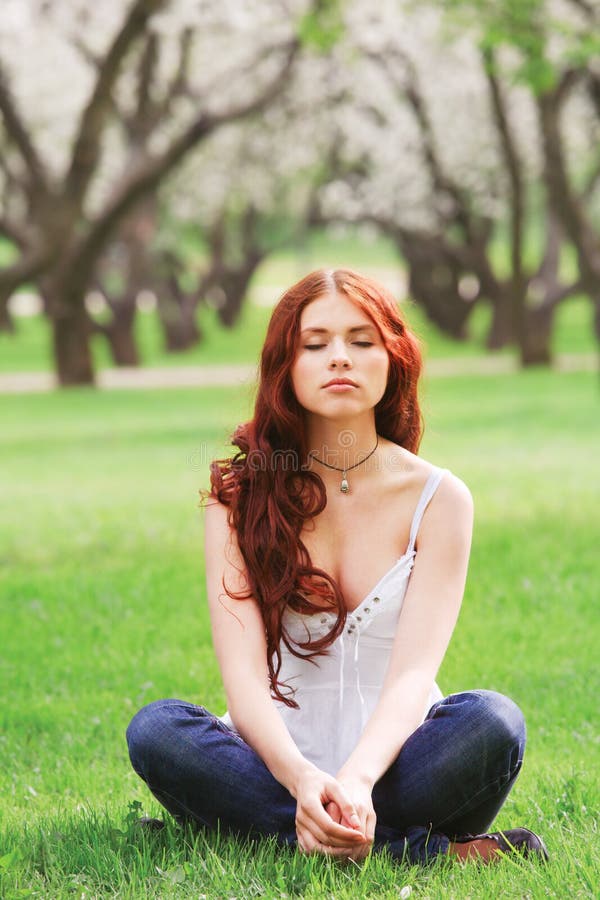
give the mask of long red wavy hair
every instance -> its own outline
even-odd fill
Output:
[[[243,600],[253,596],[260,605],[266,633],[269,677],[273,696],[289,706],[297,706],[286,687],[278,682],[281,665],[281,641],[295,656],[312,658],[324,652],[342,631],[347,616],[343,595],[335,580],[323,570],[314,567],[300,535],[305,521],[319,514],[326,506],[326,490],[320,475],[306,467],[308,460],[303,410],[292,389],[291,370],[299,344],[301,312],[310,302],[328,293],[340,292],[367,314],[377,326],[389,356],[388,382],[383,396],[375,408],[376,433],[415,453],[422,437],[422,422],[416,389],[422,366],[419,342],[405,324],[394,298],[383,286],[348,269],[318,270],[310,274],[286,291],[273,310],[261,356],[259,381],[253,419],[239,426],[231,438],[237,452],[231,457],[214,461],[210,467],[210,491],[202,492],[205,499],[214,498],[228,507],[228,521],[235,531],[248,576],[248,592],[233,593],[224,588],[233,599]],[[295,644],[287,633],[282,619],[286,607],[308,614],[321,611],[325,605],[338,614],[330,633],[319,639]]]

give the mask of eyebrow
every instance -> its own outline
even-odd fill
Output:
[[[347,333],[354,333],[367,330],[371,330],[375,331],[375,325],[368,323],[351,327],[347,329]],[[330,333],[328,329],[323,327],[312,327],[301,330],[301,334],[315,333],[316,334],[326,334]]]

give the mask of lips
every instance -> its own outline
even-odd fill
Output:
[[[358,387],[358,385],[350,379],[346,378],[338,378],[334,379],[322,386],[325,388],[335,385],[343,385],[355,387]]]

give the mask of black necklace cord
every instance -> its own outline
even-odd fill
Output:
[[[342,473],[340,488],[341,493],[349,493],[350,489],[347,477],[347,472],[354,469],[368,460],[375,452],[378,446],[379,438],[377,434],[376,439],[376,443],[373,449],[369,452],[365,458],[349,467],[338,467],[328,463],[320,459],[313,453],[309,453],[310,457],[322,465],[328,468]]]

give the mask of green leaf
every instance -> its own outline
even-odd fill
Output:
[[[529,85],[535,93],[543,93],[551,89],[555,86],[557,78],[557,74],[551,63],[547,59],[534,57],[525,60],[519,68],[517,74],[517,80],[521,81]]]
[[[302,45],[322,53],[328,52],[340,39],[344,31],[344,27],[341,0],[322,0],[317,9],[313,9],[303,16],[299,23],[298,30],[299,38]]]
[[[0,857],[0,872],[6,872],[11,867],[12,863],[17,861],[20,855],[18,849],[16,848],[10,852]]]

